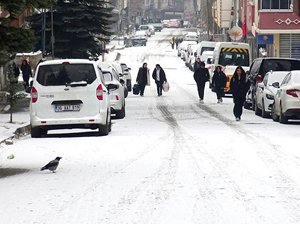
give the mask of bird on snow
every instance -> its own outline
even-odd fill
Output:
[[[61,157],[56,157],[55,159],[51,161],[43,167],[42,166],[41,171],[48,169],[54,173],[57,168],[59,164],[59,159],[60,161]]]

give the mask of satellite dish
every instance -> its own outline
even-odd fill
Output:
[[[230,30],[229,35],[232,41],[237,41],[241,40],[241,39],[243,36],[243,31],[240,27],[236,26],[235,26]]]

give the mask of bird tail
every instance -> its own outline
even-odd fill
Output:
[[[40,170],[42,171],[46,169],[45,165],[44,168],[43,166]]]

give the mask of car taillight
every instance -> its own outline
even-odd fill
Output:
[[[38,94],[36,89],[34,88],[36,87],[32,87],[31,94],[32,103],[35,103],[38,99]]]
[[[289,95],[293,96],[294,97],[298,97],[297,93],[295,92],[300,92],[300,90],[298,89],[288,89],[287,91],[286,89],[286,94]]]
[[[103,100],[103,88],[101,84],[97,87],[96,91],[96,95],[98,100]]]
[[[262,81],[262,76],[260,75],[258,75],[257,79],[257,83],[261,83]]]
[[[210,66],[206,68],[209,70],[212,68]]]
[[[119,98],[117,94],[116,96],[116,100],[119,100]]]

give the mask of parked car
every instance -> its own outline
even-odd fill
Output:
[[[122,66],[122,64],[118,61],[115,61],[111,62],[107,62],[115,68],[118,74],[120,79],[120,83],[123,85],[124,89],[124,95],[126,99],[128,95],[128,90],[127,85],[130,82],[131,85],[131,77],[129,82],[129,80],[127,80],[128,76],[127,78],[127,73],[124,72]]]
[[[130,73],[131,68],[128,67],[126,63],[121,62],[121,65],[124,77],[125,77],[126,83],[126,84],[128,91],[131,91],[132,89],[132,84],[131,79],[132,81],[131,75],[131,71]]]
[[[161,20],[156,18],[152,18],[154,19],[149,19],[148,22],[149,25],[153,25],[155,29],[155,31],[157,31],[161,32],[161,31],[163,28],[163,24]]]
[[[146,32],[144,31],[137,31],[133,37],[132,38],[132,46],[138,45],[145,46],[146,46],[147,42],[147,38],[148,36]]]
[[[37,67],[33,80],[33,84],[31,92],[30,111],[30,115],[31,137],[37,138],[47,134],[48,130],[59,129],[68,129],[79,128],[98,129],[99,135],[107,135],[111,129],[111,114],[109,93],[116,89],[116,84],[109,84],[106,88],[104,78],[101,69],[96,61],[80,59],[61,59],[42,62]]]
[[[101,68],[105,82],[105,86],[108,87],[109,84],[114,84],[116,85],[116,89],[110,92],[110,100],[111,114],[115,114],[117,119],[121,119],[125,117],[125,105],[124,88],[120,81],[119,75],[114,67],[107,63],[101,62],[98,61],[98,64]]]
[[[298,59],[286,58],[276,58],[267,57],[263,58],[258,58],[253,61],[250,67],[249,71],[247,71],[247,76],[249,79],[251,83],[249,90],[247,93],[245,102],[244,107],[247,108],[253,107],[251,109],[255,111],[256,92],[258,83],[262,82],[266,73],[270,71],[284,71],[288,72],[292,70],[300,70],[300,60]]]
[[[178,52],[178,56],[180,56],[183,60],[184,54],[184,52],[188,51],[187,50],[188,43],[189,44],[197,44],[197,42],[193,41],[185,41],[181,42],[178,46],[178,50],[177,48]]]
[[[273,86],[278,89],[274,97],[274,103],[272,109],[272,117],[274,121],[278,121],[281,123],[287,123],[289,119],[300,119],[300,70],[295,70],[288,73],[285,77],[280,86],[278,81],[273,84]]]
[[[198,42],[198,39],[199,37],[196,32],[189,32],[187,33],[186,33],[184,37],[184,41],[194,41]]]
[[[191,26],[190,22],[188,21],[184,21],[183,26],[185,28],[190,28]]]
[[[151,31],[149,25],[140,25],[139,27],[139,31],[145,31],[148,37],[151,37]]]
[[[188,58],[186,61],[186,66],[191,70],[193,70],[193,68],[197,54],[198,44],[189,44],[187,48]]]
[[[162,21],[163,25],[164,28],[169,26],[168,25],[169,20],[164,20]]]
[[[180,26],[180,24],[178,20],[176,19],[171,19],[168,23],[168,28],[179,28]]]
[[[255,114],[258,115],[262,116],[264,118],[268,117],[270,115],[274,101],[274,96],[277,90],[278,89],[273,86],[275,82],[281,84],[281,83],[288,72],[276,71],[275,72],[271,71],[267,73],[266,73],[264,78],[262,82],[258,83],[258,87],[256,91],[256,99]]]

